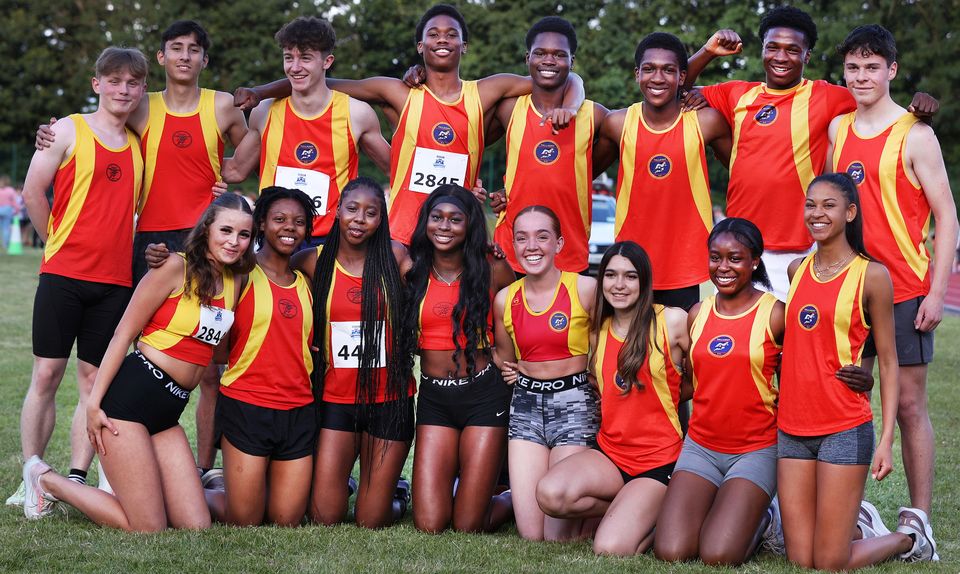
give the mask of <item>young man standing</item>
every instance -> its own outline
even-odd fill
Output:
[[[934,469],[934,435],[927,408],[926,384],[927,368],[933,357],[934,330],[942,318],[945,294],[958,237],[958,218],[940,146],[933,130],[895,102],[890,96],[889,88],[898,71],[896,44],[891,33],[879,25],[860,26],[851,32],[837,50],[844,60],[844,80],[856,103],[856,111],[834,118],[829,127],[831,150],[829,157],[833,171],[845,171],[858,185],[864,221],[864,238],[867,251],[887,267],[894,286],[894,311],[900,387],[898,421],[901,432],[903,463],[913,508],[900,508],[899,527],[912,525],[925,534],[903,558],[911,560],[938,559],[930,523]],[[933,260],[925,247],[932,213],[936,223]],[[871,368],[876,351],[867,345],[864,366]]]
[[[762,232],[765,248],[763,258],[776,296],[785,301],[789,285],[786,269],[792,260],[809,252],[813,242],[803,223],[802,212],[807,185],[823,171],[826,158],[828,126],[833,117],[854,110],[855,103],[845,89],[822,80],[809,80],[802,77],[818,38],[817,27],[808,13],[793,7],[786,6],[770,10],[761,20],[759,30],[762,46],[761,56],[765,74],[765,82],[732,81],[702,88],[702,93],[710,105],[722,113],[731,128],[733,139],[727,200],[727,216],[745,218],[756,224]],[[685,86],[689,88],[706,65],[714,58],[740,53],[742,46],[739,36],[731,30],[720,30],[690,60]],[[924,111],[936,108],[936,102],[918,93],[913,104]]]
[[[45,243],[33,313],[33,372],[20,417],[21,443],[24,461],[35,455],[43,456],[56,422],[55,397],[76,340],[79,401],[71,429],[71,477],[83,481],[94,453],[87,436],[85,402],[91,391],[101,359],[133,291],[131,267],[135,210],[140,198],[143,164],[136,134],[125,127],[144,94],[148,63],[139,50],[110,47],[97,58],[92,86],[99,98],[98,109],[90,114],[73,114],[54,125],[56,140],[52,145],[35,153],[26,176],[23,197],[31,221]],[[55,190],[52,210],[44,194],[52,184]]]
[[[591,225],[594,136],[609,111],[599,104],[586,99],[570,120],[569,125],[558,133],[543,123],[547,113],[555,109],[562,108],[578,43],[575,30],[569,22],[559,17],[552,16],[541,19],[531,27],[526,36],[527,53],[526,58],[533,85],[532,94],[502,100],[495,111],[501,126],[506,126],[507,168],[505,178],[506,209],[499,213],[493,240],[503,247],[508,261],[515,271],[523,272],[511,247],[513,239],[513,218],[529,205],[542,205],[550,208],[559,217],[564,241],[563,247],[556,259],[557,267],[564,271],[581,272],[588,268],[588,241]]]
[[[299,17],[285,25],[277,32],[276,39],[282,50],[284,70],[292,87],[292,96],[262,101],[251,113],[249,130],[232,158],[225,160],[222,173],[225,182],[241,182],[259,162],[260,189],[274,185],[302,189],[312,198],[318,214],[314,219],[312,245],[320,244],[329,232],[335,218],[341,189],[358,175],[358,149],[362,149],[384,173],[389,173],[390,150],[380,131],[379,122],[373,109],[367,104],[326,87],[326,72],[334,62],[335,32],[328,21],[314,17]]]
[[[165,90],[147,93],[127,120],[127,126],[141,136],[141,149],[144,160],[143,190],[133,248],[133,280],[135,285],[146,274],[148,267],[144,257],[145,248],[152,243],[163,251],[182,251],[187,234],[215,196],[211,190],[219,179],[225,140],[237,146],[247,132],[245,117],[233,105],[232,94],[200,88],[198,80],[208,61],[211,44],[207,31],[196,21],[181,20],[173,23],[162,33],[160,49],[156,53],[157,62],[164,68],[166,79]],[[203,378],[196,412],[197,434],[197,465],[204,472],[213,467],[215,456],[213,420],[219,384],[219,370],[212,365]],[[54,139],[42,125],[38,139],[38,147],[49,145]]]
[[[653,271],[654,302],[689,310],[699,299],[699,284],[708,279],[706,242],[713,225],[705,149],[708,144],[725,164],[730,148],[730,130],[720,113],[710,108],[682,112],[678,93],[686,75],[687,57],[685,47],[676,36],[658,32],[647,36],[637,45],[635,74],[644,101],[610,113],[600,128],[601,143],[613,150],[619,149],[619,170],[615,229],[616,241],[632,240],[641,245],[649,255]],[[598,162],[601,169],[609,164],[612,158],[610,154]]]

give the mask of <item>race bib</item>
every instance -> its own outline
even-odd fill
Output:
[[[361,321],[343,321],[341,322],[330,322],[331,332],[331,346],[333,354],[333,368],[360,368]],[[380,351],[376,367],[386,366],[386,359],[385,328],[381,328],[380,344]]]
[[[331,177],[324,173],[308,169],[293,167],[277,166],[274,185],[292,189],[300,189],[310,196],[317,211],[318,215],[322,216],[326,214],[328,207],[329,190]]]
[[[468,154],[463,154],[417,147],[415,153],[409,185],[409,189],[415,192],[429,194],[439,185],[454,184],[465,186],[465,180],[468,164]]]
[[[222,338],[230,329],[234,320],[234,313],[232,310],[209,306],[200,305],[200,318],[198,326],[193,338],[205,343],[215,346],[219,344]]]

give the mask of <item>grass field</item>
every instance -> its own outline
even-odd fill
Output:
[[[131,535],[96,527],[75,511],[34,522],[25,520],[19,508],[0,508],[0,572],[28,571],[103,572],[259,572],[321,571],[342,572],[624,572],[717,572],[701,564],[667,565],[646,556],[624,559],[596,558],[587,544],[538,544],[521,541],[512,527],[494,535],[477,536],[449,533],[433,537],[416,532],[409,517],[399,526],[372,533],[349,525],[331,528],[311,527],[284,530],[268,527],[241,529],[217,526],[208,532],[167,532],[156,535]],[[957,483],[960,466],[960,369],[960,318],[948,317],[938,330],[937,359],[930,373],[931,410],[937,434],[937,475],[933,514],[942,563],[920,565],[886,564],[869,571],[890,572],[959,572],[960,488]],[[0,422],[0,493],[5,499],[20,482],[19,410],[28,384],[31,366],[31,312],[40,252],[28,249],[23,257],[0,256]],[[75,374],[72,363],[58,397],[58,424],[46,458],[62,472],[68,461],[68,421],[76,400]],[[905,480],[897,459],[898,469],[882,483],[868,485],[868,497],[876,503],[888,525],[895,523],[897,508],[908,501]],[[744,572],[796,572],[781,558],[764,554],[737,570]],[[192,436],[192,407],[188,407],[182,422]],[[410,477],[411,456],[405,474]]]

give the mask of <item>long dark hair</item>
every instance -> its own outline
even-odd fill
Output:
[[[647,356],[648,346],[652,340],[655,347],[661,350],[657,341],[655,313],[653,305],[652,268],[648,255],[643,248],[633,241],[616,242],[608,248],[600,262],[598,273],[599,284],[596,293],[596,298],[592,329],[594,333],[599,333],[605,321],[614,314],[614,309],[606,300],[603,293],[604,274],[612,258],[616,255],[622,256],[630,261],[638,273],[640,292],[629,332],[618,355],[618,373],[626,384],[625,394],[633,388],[641,389],[645,388],[638,375]]]
[[[405,398],[412,375],[411,336],[403,329],[402,286],[398,265],[392,250],[385,197],[379,184],[367,177],[359,177],[349,182],[341,192],[341,204],[351,194],[361,190],[372,192],[379,202],[381,222],[368,240],[362,280],[360,365],[357,374],[356,404],[366,409],[375,402],[378,388],[381,383],[378,362],[381,351],[380,339],[383,335],[384,323],[389,323],[385,339],[387,346],[385,351],[387,376],[386,385],[386,398],[396,406],[389,415],[393,423],[401,424],[406,416],[406,404],[399,399]],[[313,278],[314,300],[314,333],[325,333],[329,322],[325,306],[335,271],[336,259],[341,240],[339,212],[323,247],[319,254]],[[328,341],[326,336],[319,336],[320,351],[314,358],[313,386],[316,394],[322,392],[323,379],[327,368]]]
[[[863,237],[863,220],[861,204],[856,183],[847,173],[839,172],[820,175],[813,180],[808,187],[808,192],[815,184],[824,183],[831,185],[841,192],[848,205],[855,205],[856,211],[854,219],[845,225],[845,236],[848,243],[857,254],[866,259],[873,260],[866,249]]]
[[[303,206],[305,217],[305,238],[311,238],[313,218],[316,214],[316,209],[311,199],[302,190],[292,189],[276,186],[270,186],[262,190],[253,211],[255,238],[255,243],[258,248],[262,247],[264,238],[260,228],[266,221],[270,206],[281,199],[291,199]]]
[[[715,225],[708,238],[707,245],[709,249],[715,239],[724,233],[729,234],[739,243],[749,250],[752,258],[760,259],[758,266],[752,271],[751,282],[760,284],[770,291],[772,287],[764,262],[761,258],[764,251],[764,245],[761,233],[755,224],[745,218],[729,217],[722,220]]]
[[[224,210],[237,210],[252,216],[252,211],[245,198],[235,193],[226,192],[214,200],[206,209],[189,233],[184,245],[184,253],[186,265],[184,294],[188,298],[195,295],[203,305],[208,305],[217,294],[216,284],[219,274],[214,266],[208,258],[208,247],[209,229],[220,212]],[[224,266],[234,273],[247,273],[254,268],[255,258],[252,240],[237,262]]]
[[[419,307],[426,293],[429,278],[433,266],[434,246],[427,236],[426,229],[430,213],[437,204],[451,203],[461,209],[466,217],[466,238],[461,248],[463,253],[463,273],[460,278],[458,299],[450,318],[453,326],[454,361],[459,371],[459,354],[462,350],[467,362],[467,371],[470,376],[474,375],[478,349],[488,360],[491,356],[490,344],[487,338],[488,320],[490,304],[491,267],[487,259],[487,236],[484,215],[479,203],[469,191],[459,185],[447,184],[436,187],[421,207],[416,226],[411,239],[410,250],[412,266],[405,276],[406,308],[405,319],[407,332],[417,333],[419,323]],[[465,334],[466,348],[461,349],[460,336]]]

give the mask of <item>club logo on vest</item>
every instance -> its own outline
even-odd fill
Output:
[[[557,332],[561,332],[567,329],[569,322],[569,317],[564,313],[559,311],[550,316],[549,324],[551,329]]]
[[[764,126],[772,124],[777,119],[778,113],[777,109],[774,105],[767,104],[760,108],[754,117],[755,121],[759,124]]]
[[[278,302],[278,309],[282,316],[286,318],[293,318],[297,316],[297,306],[292,301],[285,299],[280,299]]]
[[[809,331],[815,328],[819,321],[819,309],[813,304],[804,306],[800,309],[798,317],[799,323],[802,328]]]
[[[535,149],[535,159],[540,163],[546,165],[552,164],[559,158],[560,152],[559,146],[554,142],[546,139],[538,144]]]
[[[446,146],[451,144],[455,141],[456,136],[452,127],[448,123],[440,122],[433,127],[432,136],[436,143]]]
[[[670,173],[672,168],[672,162],[668,156],[661,154],[652,156],[648,163],[648,167],[650,175],[658,179],[666,178]]]
[[[720,358],[724,357],[731,352],[735,345],[734,339],[728,335],[719,335],[710,340],[707,346],[709,353],[714,356]]]
[[[626,381],[625,381],[618,372],[615,375],[614,381],[617,387],[622,391],[627,392],[628,388]]]
[[[441,302],[434,305],[432,309],[434,314],[439,317],[448,317],[452,314],[453,306],[448,302]]]
[[[851,177],[858,186],[865,180],[865,171],[863,163],[855,160],[854,162],[850,163],[846,169],[846,173]]]
[[[299,143],[296,149],[296,160],[302,164],[307,165],[314,163],[318,157],[318,149],[314,143],[307,141]]]
[[[173,133],[171,137],[173,143],[176,147],[181,148],[185,148],[189,147],[192,143],[192,135],[186,131],[180,130]]]
[[[107,179],[112,182],[116,182],[120,180],[122,176],[122,171],[119,165],[114,163],[110,163],[105,169],[105,174]]]
[[[346,294],[347,298],[351,303],[356,304],[360,304],[362,301],[362,291],[360,287],[355,286],[349,288]]]

